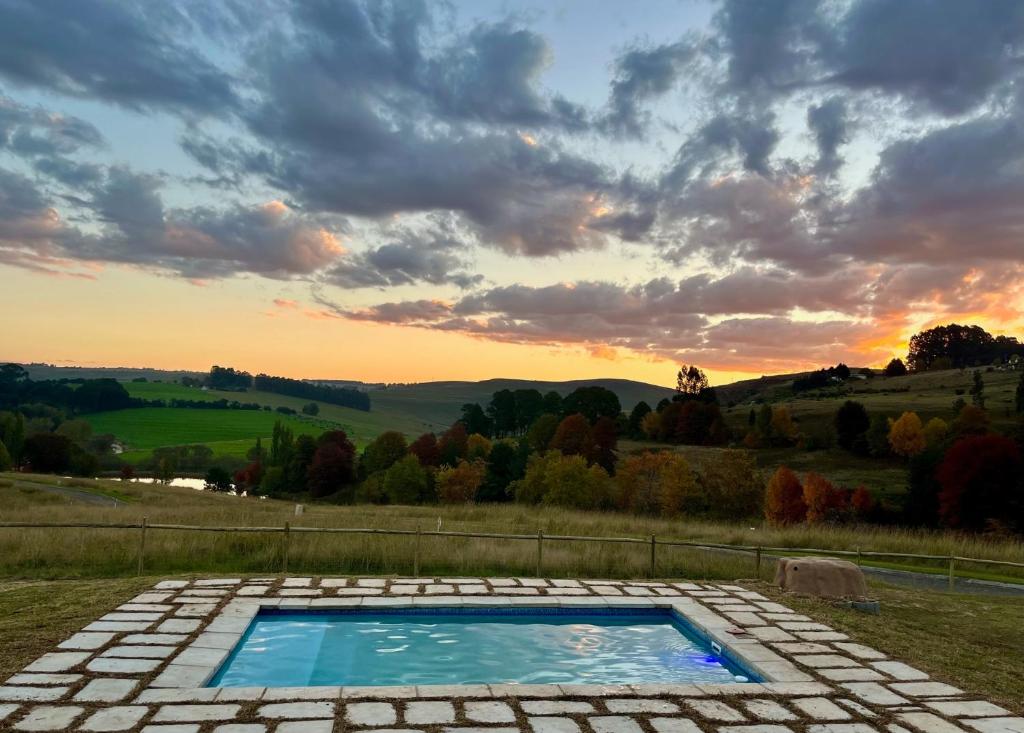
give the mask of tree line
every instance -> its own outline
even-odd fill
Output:
[[[332,386],[259,373],[255,377],[248,372],[215,365],[201,384],[211,389],[227,391],[246,391],[251,389],[321,402],[364,411],[371,410],[371,399],[367,392],[353,388]]]

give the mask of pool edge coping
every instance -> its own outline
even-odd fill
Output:
[[[176,664],[173,658],[165,671],[170,682],[177,675],[189,684],[160,684],[159,678],[141,693],[156,691],[196,698],[210,694],[199,691],[213,690],[215,699],[246,699],[258,689],[261,699],[298,700],[320,700],[363,697],[413,699],[435,699],[439,697],[495,697],[515,694],[527,696],[530,687],[550,689],[555,686],[566,697],[605,697],[625,694],[660,695],[671,689],[674,695],[703,696],[713,689],[721,694],[744,694],[775,688],[781,693],[789,683],[805,684],[814,680],[789,660],[773,651],[706,606],[690,598],[539,596],[436,596],[411,597],[356,596],[324,598],[232,598],[214,617],[202,634],[181,649],[180,654],[195,649],[197,656],[213,656],[214,651],[222,652],[216,662],[208,664]],[[585,684],[521,685],[505,683],[461,685],[261,687],[211,687],[207,686],[241,639],[254,618],[263,609],[290,610],[341,610],[357,608],[463,607],[485,608],[517,607],[552,607],[585,609],[599,607],[665,609],[677,616],[706,643],[717,643],[721,648],[720,653],[742,669],[749,670],[762,679],[758,682],[712,683]],[[211,647],[204,634],[216,634],[218,646]],[[500,688],[501,695],[495,694],[492,688]]]

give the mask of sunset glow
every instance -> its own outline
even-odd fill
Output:
[[[866,0],[808,5],[805,14],[763,10],[779,28],[757,45],[745,41],[769,20],[734,2],[655,3],[631,16],[619,4],[457,3],[451,8],[347,1],[334,4],[279,3],[251,10],[210,5],[216,23],[190,16],[190,5],[167,7],[173,23],[129,5],[81,3],[9,18],[0,40],[8,48],[0,67],[0,360],[204,370],[214,363],[296,377],[394,382],[501,377],[572,379],[615,376],[669,385],[679,362],[699,364],[716,383],[837,363],[875,367],[906,353],[907,339],[919,329],[952,322],[979,324],[994,334],[1020,335],[1024,327],[1024,89],[1018,39],[989,30],[1018,28],[1013,18],[966,18],[954,2],[919,27],[893,6],[889,20],[860,11]],[[963,38],[958,59],[939,52],[952,29]],[[88,39],[55,43],[77,26],[97,29]],[[133,29],[130,43],[104,36],[117,28]]]

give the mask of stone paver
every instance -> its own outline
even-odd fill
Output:
[[[346,720],[353,725],[372,726],[392,725],[398,720],[395,706],[389,703],[369,703],[353,703],[346,706]]]
[[[82,724],[81,731],[122,731],[131,729],[145,717],[148,712],[147,706],[118,706],[102,709],[94,713]]]
[[[451,702],[443,701],[418,701],[405,704],[404,719],[406,723],[419,725],[442,724],[455,723],[455,709]]]
[[[62,731],[68,729],[76,719],[84,712],[84,708],[76,706],[39,706],[34,709],[24,718],[13,726],[16,730],[31,731]]]
[[[990,702],[972,698],[887,654],[737,584],[528,578],[324,578],[312,577],[172,581],[124,602],[6,680],[0,690],[0,728],[18,730],[128,731],[150,733],[332,733],[336,730],[371,729],[376,733],[450,730],[462,733],[793,733],[1024,733],[1024,719]],[[675,607],[771,680],[760,684],[558,685],[485,684],[382,687],[213,688],[204,686],[244,632],[261,605],[288,609],[467,605],[484,606]]]

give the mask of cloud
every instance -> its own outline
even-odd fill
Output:
[[[830,176],[836,173],[844,162],[837,152],[840,146],[849,142],[848,120],[845,101],[840,97],[832,97],[819,104],[809,106],[807,112],[807,123],[815,142],[818,152],[818,158],[813,172],[826,176]]]
[[[873,93],[902,99],[916,111],[952,117],[979,108],[997,94],[1006,93],[1019,72],[1024,36],[1024,6],[1013,0],[996,0],[979,4],[928,0],[855,0],[839,5],[818,0],[783,0],[767,3],[745,0],[726,0],[714,17],[715,47],[727,66],[723,88],[738,97],[749,95],[772,98],[804,90],[826,89]]]
[[[231,77],[178,37],[184,18],[171,5],[135,6],[127,3],[84,0],[68,3],[51,3],[28,0],[9,0],[0,5],[0,74],[16,85],[46,89],[71,96],[101,100],[137,110],[161,109],[173,113],[222,115],[238,104]]]
[[[44,195],[26,178],[4,171],[0,196],[0,240],[6,247],[5,263],[36,269],[42,264],[49,268],[70,262],[121,263],[172,271],[192,279],[210,279],[250,272],[277,278],[309,275],[330,265],[345,252],[336,234],[324,224],[277,201],[255,206],[232,205],[221,208],[166,209],[160,195],[161,179],[116,167],[108,170],[104,179],[92,188],[90,197],[80,202],[91,209],[103,227],[99,233],[86,233],[65,223]]]
[[[647,48],[632,48],[620,56],[615,63],[615,76],[611,84],[608,110],[598,123],[601,129],[619,136],[640,137],[650,123],[650,114],[641,108],[644,103],[663,95],[675,85],[687,64],[695,55],[695,49],[690,43],[680,42]]]
[[[22,157],[67,155],[85,148],[101,148],[106,142],[97,128],[90,123],[77,117],[54,113],[39,106],[28,107],[0,93],[0,148]]]
[[[346,257],[326,272],[326,282],[350,289],[372,287],[382,288],[421,283],[436,285],[452,284],[464,289],[481,282],[484,276],[467,272],[467,263],[462,256],[468,244],[441,230],[425,232],[406,230],[395,241]]]

